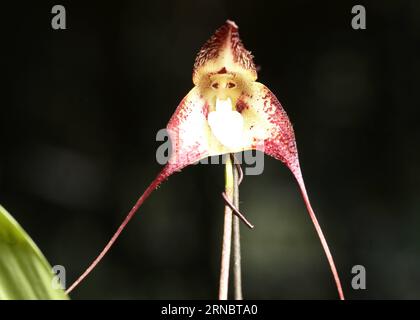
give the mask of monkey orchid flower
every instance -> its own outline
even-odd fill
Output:
[[[337,288],[340,299],[344,299],[339,277],[331,254],[325,238],[310,203],[301,173],[293,128],[285,111],[273,93],[264,85],[256,81],[257,73],[251,53],[245,49],[239,37],[238,28],[234,22],[227,20],[203,46],[196,57],[193,73],[194,87],[182,100],[168,123],[167,128],[172,145],[172,152],[168,162],[147,189],[143,193],[101,253],[67,291],[71,291],[86,277],[105,255],[142,204],[157,187],[172,174],[206,157],[251,150],[258,150],[281,161],[290,169],[297,181],[310,217],[314,225],[328,260]]]

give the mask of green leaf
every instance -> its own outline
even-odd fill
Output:
[[[68,297],[62,289],[57,289],[53,287],[54,276],[51,266],[38,248],[29,236],[11,215],[0,205],[0,300],[9,299],[68,299]]]

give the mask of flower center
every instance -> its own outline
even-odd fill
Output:
[[[235,148],[240,147],[243,141],[243,119],[242,115],[238,112],[233,110],[232,102],[230,98],[223,100],[216,97],[216,110],[209,113],[208,116],[208,122],[212,132],[219,142],[225,146],[229,148]]]

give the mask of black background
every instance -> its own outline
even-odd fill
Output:
[[[228,18],[237,22],[245,47],[253,52],[256,64],[260,66],[259,81],[268,86],[283,104],[294,126],[305,180],[314,207],[331,247],[348,298],[420,298],[420,216],[419,187],[420,165],[417,87],[420,68],[418,56],[420,2],[416,1],[192,1],[20,2],[1,6],[3,80],[0,110],[0,203],[12,213],[33,238],[53,265],[60,264],[66,267],[68,285],[82,272],[107,241],[137,198],[161,168],[154,159],[157,147],[156,132],[164,127],[180,101],[192,87],[191,75],[195,54],[212,33]],[[209,299],[217,297],[219,260],[223,214],[223,167],[215,165],[190,166],[172,177],[150,197],[110,253],[93,273],[71,296],[76,299],[90,298]],[[255,230],[242,229],[244,290],[246,298],[269,299],[335,299],[337,295],[324,254],[291,174],[279,161],[266,157],[264,173],[259,176],[247,176],[241,186],[241,209],[256,226]],[[367,272],[367,291],[351,289],[351,267],[357,264],[365,265]],[[351,7],[363,3],[367,12],[367,30],[352,30]],[[67,11],[67,30],[53,30],[51,9],[54,4],[63,4]]]

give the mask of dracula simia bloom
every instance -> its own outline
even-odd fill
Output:
[[[293,128],[286,113],[274,94],[264,85],[256,81],[257,73],[251,53],[245,49],[239,37],[238,28],[234,22],[227,20],[203,46],[196,57],[193,73],[194,88],[182,99],[166,127],[172,144],[172,151],[169,161],[151,184],[143,193],[106,246],[99,255],[86,270],[72,285],[66,292],[71,292],[92,270],[109,250],[129,221],[153,191],[172,174],[206,157],[251,150],[258,150],[284,163],[292,172],[299,186],[310,217],[314,225],[328,260],[337,288],[340,299],[344,299],[339,277],[331,254],[325,238],[310,203],[301,172]]]

